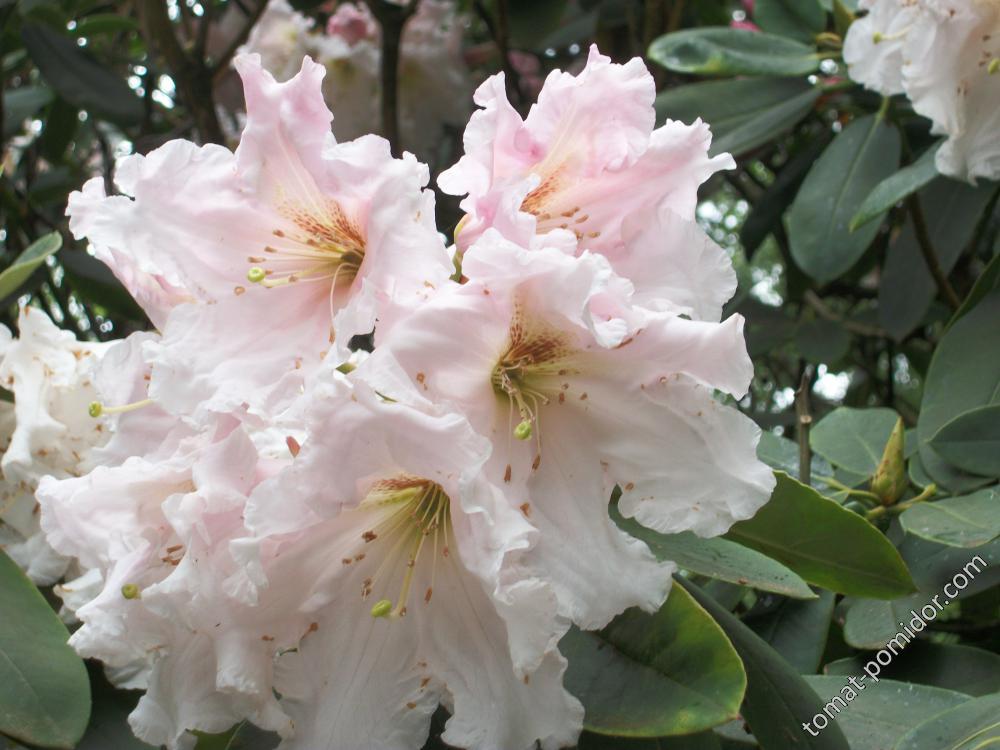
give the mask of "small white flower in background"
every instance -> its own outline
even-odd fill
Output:
[[[77,341],[73,334],[59,328],[39,308],[23,307],[18,318],[18,338],[13,338],[9,330],[0,325],[0,385],[14,395],[15,403],[0,403],[0,435],[3,441],[0,490],[0,544],[37,584],[52,584],[66,572],[69,560],[53,551],[40,532],[35,492],[41,478],[50,475],[62,478],[79,475],[87,470],[91,451],[106,442],[110,435],[109,429],[88,417],[88,407],[96,392],[93,386],[94,366],[110,345]]]
[[[915,111],[932,121],[932,133],[948,136],[936,155],[936,165],[940,173],[975,183],[976,178],[1000,179],[1000,3],[996,0],[862,0],[859,6],[870,13],[852,24],[845,40],[844,55],[851,77],[868,87],[887,95],[906,93]]]
[[[339,140],[349,140],[365,134],[381,132],[381,46],[379,26],[364,2],[339,2],[324,31],[312,27],[306,18],[292,9],[285,0],[270,0],[268,8],[241,52],[261,54],[263,67],[279,80],[285,80],[296,72],[303,56],[308,55],[328,70],[323,85],[324,98],[334,113],[333,130]],[[399,118],[401,146],[426,162],[436,163],[440,157],[435,151],[448,127],[460,128],[467,121],[472,82],[461,52],[466,21],[452,0],[413,0],[419,4],[403,30],[400,47],[399,88]]]

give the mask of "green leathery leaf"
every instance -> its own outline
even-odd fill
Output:
[[[849,223],[872,188],[895,171],[899,161],[900,133],[880,115],[869,115],[853,121],[837,135],[808,173],[786,216],[786,223],[792,255],[797,265],[811,277],[820,282],[827,282],[846,272],[860,259],[878,232],[878,223],[869,223],[852,233],[848,229]]]
[[[880,216],[909,195],[922,188],[939,175],[935,165],[935,156],[940,142],[929,147],[917,160],[896,172],[877,184],[864,200],[861,206],[851,220],[849,228],[852,232],[868,222]]]
[[[62,243],[62,236],[57,232],[52,232],[43,236],[34,242],[17,257],[12,264],[0,273],[0,300],[17,292],[21,285],[25,283],[32,274],[49,256],[58,251]]]
[[[813,47],[796,41],[772,34],[725,27],[705,27],[669,33],[653,41],[648,50],[649,59],[673,71],[692,74],[727,76],[731,75],[786,76],[807,75],[818,68],[820,58]]]
[[[29,744],[49,748],[74,748],[86,729],[91,709],[90,687],[84,663],[68,644],[69,632],[35,586],[6,554],[0,551],[0,611],[4,614],[0,629],[0,733]]]
[[[831,464],[865,477],[870,477],[875,473],[883,454],[884,449],[899,418],[894,410],[886,408],[873,408],[859,409],[848,407],[838,407],[816,423],[810,432],[810,445],[813,451],[828,460]]]
[[[693,583],[676,575],[675,580],[682,586],[707,610],[726,633],[742,660],[747,676],[747,690],[742,709],[742,714],[763,750],[850,750],[843,733],[835,724],[813,737],[801,729],[802,722],[822,709],[823,703],[815,692],[803,679],[777,652],[750,629]]]
[[[895,746],[895,750],[984,750],[1000,746],[1000,692],[971,700],[929,718],[909,731]]]
[[[560,643],[560,650],[569,662],[564,684],[585,706],[585,728],[594,733],[631,737],[657,737],[689,734],[707,729],[737,717],[747,678],[735,650],[711,616],[681,587],[675,585],[663,607],[653,616],[636,609],[627,610],[601,631],[587,632],[572,628]]]
[[[840,593],[891,600],[915,591],[915,586],[900,555],[886,537],[865,519],[782,472],[775,472],[777,484],[771,499],[752,519],[737,522],[726,536],[783,563],[811,583]]]
[[[953,497],[934,502],[924,502],[913,506],[900,515],[900,523],[906,532],[937,543],[955,547],[974,548],[988,543],[1000,536],[1000,492],[994,488],[986,488],[965,496]]]

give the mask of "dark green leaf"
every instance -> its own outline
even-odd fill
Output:
[[[757,449],[758,457],[774,469],[781,470],[794,477],[799,476],[799,449],[797,443],[787,438],[778,436],[768,431],[763,431]],[[833,470],[829,463],[821,456],[813,454],[811,462],[811,473],[813,477],[824,476],[829,477],[833,476]]]
[[[58,256],[59,263],[63,268],[74,292],[86,302],[97,305],[115,314],[134,321],[145,321],[145,314],[135,301],[106,265],[86,252],[65,248]]]
[[[67,644],[69,633],[42,595],[8,556],[0,550],[0,612],[4,613],[0,633],[0,732],[20,741],[43,747],[73,748],[86,729],[91,708],[89,683],[83,662]]]
[[[653,616],[635,609],[627,611],[600,632],[584,632],[574,628],[560,641],[560,649],[569,662],[565,680],[566,688],[581,700],[586,710],[585,727],[594,733],[633,737],[656,737],[692,733],[710,728],[736,717],[746,684],[746,677],[737,654],[717,624],[682,587],[673,587],[665,605]]]
[[[919,448],[922,465],[935,482],[955,493],[964,493],[981,486],[989,480],[959,471],[939,457],[929,442],[944,425],[956,416],[980,407],[1000,402],[1000,324],[1000,289],[986,295],[977,306],[951,326],[939,342],[926,376],[918,426]]]
[[[968,701],[944,713],[934,715],[907,733],[895,746],[896,750],[983,750],[1000,745],[1000,694],[992,694]]]
[[[836,362],[845,356],[849,350],[851,339],[850,334],[841,323],[819,318],[801,322],[796,329],[795,344],[800,354],[808,361],[819,364],[824,363],[830,364]]]
[[[923,640],[917,640],[907,646],[905,650],[899,653],[887,667],[883,667],[882,675],[893,680],[910,682],[948,689],[974,696],[978,696],[1000,691],[1000,656],[985,650],[962,645],[941,644]],[[824,673],[831,675],[859,675],[869,657],[859,655],[838,660],[825,666]]]
[[[103,67],[77,45],[74,40],[40,24],[26,24],[22,29],[22,38],[26,48],[45,79],[64,99],[74,105],[124,126],[136,124],[142,120],[143,112],[142,102],[121,78]]]
[[[903,230],[888,249],[879,286],[878,312],[880,324],[898,340],[902,340],[924,320],[939,290],[928,269],[915,234],[911,218],[907,215]],[[972,237],[979,219],[990,200],[995,188],[986,182],[976,187],[940,177],[919,193],[932,245],[944,273],[949,275]]]
[[[810,432],[810,443],[812,450],[837,466],[864,477],[870,477],[877,468],[886,444],[899,416],[894,410],[886,408],[857,409],[848,407],[839,407],[820,420]]]
[[[901,631],[902,625],[908,623],[912,617],[911,610],[918,610],[927,603],[926,595],[921,593],[889,601],[870,599],[861,599],[845,600],[846,610],[843,633],[846,643],[856,648],[876,650],[881,648]]]
[[[783,563],[811,583],[842,593],[875,598],[891,599],[911,593],[915,588],[905,565],[894,547],[880,532],[863,518],[781,472],[776,472],[777,485],[770,501],[750,520],[738,522],[729,532],[728,538],[755,549]]]
[[[680,577],[674,578],[712,615],[728,636],[743,662],[747,677],[747,692],[742,712],[763,750],[850,750],[845,737],[835,724],[813,737],[802,730],[802,723],[822,710],[823,703],[813,690],[793,668],[772,648],[751,630],[692,583]]]
[[[899,545],[899,551],[906,562],[920,591],[927,592],[926,602],[936,595],[942,605],[950,603],[949,597],[941,593],[945,584],[951,584],[956,574],[961,573],[970,580],[965,589],[958,590],[956,598],[960,600],[1000,584],[1000,539],[976,548],[960,548],[937,544],[908,534]]]
[[[747,621],[754,631],[784,657],[786,661],[800,673],[807,674],[815,672],[819,667],[826,644],[836,595],[829,591],[821,591],[818,598],[810,601],[785,601],[773,611]]]
[[[72,32],[77,37],[90,37],[101,34],[112,34],[137,31],[139,27],[138,22],[130,16],[113,13],[97,13],[85,17],[78,20]]]
[[[848,739],[851,750],[890,750],[908,729],[916,726],[928,717],[967,702],[968,696],[948,690],[881,679],[876,683],[865,677],[864,689],[859,691],[844,678],[824,676],[809,676],[804,679],[822,697],[829,698],[834,706],[831,710]],[[851,693],[843,691],[845,686],[857,696],[849,702],[845,700]]]
[[[959,415],[943,425],[930,440],[930,447],[952,465],[967,472],[993,477],[1000,477],[1000,402],[977,408]]]
[[[878,183],[864,201],[850,223],[850,230],[854,231],[864,224],[880,216],[909,195],[921,189],[938,175],[935,163],[935,155],[940,144],[935,144],[929,148],[914,162]]]
[[[857,211],[864,197],[882,180],[895,171],[899,160],[900,140],[898,131],[879,116],[871,115],[854,120],[835,138],[807,175],[786,217],[786,223],[793,257],[800,268],[817,281],[826,282],[844,273],[856,263],[874,239],[879,227],[877,223],[869,223],[852,234],[848,230],[849,221]]]
[[[1000,493],[994,489],[984,489],[966,496],[950,498],[935,502],[924,502],[905,511],[900,517],[900,522],[906,532],[937,543],[957,547],[977,547],[988,543],[1000,536]]]
[[[753,21],[764,31],[811,42],[816,35],[825,30],[827,17],[826,13],[817,0],[756,0],[753,11]]]
[[[711,154],[730,152],[740,154],[769,141],[791,128],[810,111],[821,91],[800,78],[756,78],[702,82],[669,89],[658,95],[655,104],[659,123],[668,118],[689,123],[700,117],[711,126],[713,139]]]
[[[128,715],[134,710],[140,695],[139,691],[115,689],[110,684],[96,662],[87,663],[93,698],[93,709],[86,733],[73,750],[153,750],[153,746],[147,744],[136,738],[127,721]]]
[[[818,68],[819,58],[812,46],[771,34],[724,27],[679,30],[654,40],[648,50],[648,59],[676,72],[721,76],[728,75],[791,76],[809,74]]]
[[[970,311],[989,293],[1000,287],[1000,253],[997,253],[990,261],[980,275],[970,292],[948,324],[949,329],[959,319]]]
[[[49,88],[42,86],[34,86],[28,85],[3,93],[3,133],[5,138],[9,137],[17,132],[25,120],[31,117],[53,100],[53,94]]]
[[[616,509],[612,507],[612,515],[620,527],[631,535],[645,541],[658,559],[675,561],[682,569],[704,576],[797,598],[812,599],[817,597],[801,578],[783,565],[756,551],[722,538],[700,538],[690,532],[666,535],[647,529],[633,519],[623,519]]]
[[[15,293],[19,288],[45,260],[59,249],[62,243],[61,235],[57,232],[52,232],[40,238],[32,244],[17,257],[13,263],[0,274],[0,300]]]
[[[690,735],[649,739],[635,739],[594,734],[585,731],[581,736],[576,750],[722,750],[721,742],[712,731],[703,732]]]

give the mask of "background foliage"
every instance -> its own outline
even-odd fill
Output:
[[[575,65],[592,40],[619,62],[643,54],[658,81],[658,119],[704,120],[712,125],[715,152],[733,152],[739,166],[705,184],[697,216],[715,240],[731,251],[741,284],[727,312],[744,314],[756,381],[740,406],[765,429],[759,452],[779,473],[775,497],[757,516],[718,539],[660,535],[618,519],[684,572],[663,610],[653,616],[630,610],[600,633],[570,632],[561,647],[571,661],[566,683],[588,708],[580,750],[715,750],[720,748],[898,750],[981,747],[996,739],[1000,697],[1000,253],[997,183],[963,184],[936,174],[929,125],[900,97],[886,101],[847,80],[839,49],[855,8],[851,0],[698,0],[479,0],[467,3],[469,44],[485,44],[492,53],[476,64],[479,77],[510,66],[496,50],[530,53],[544,70]],[[38,304],[81,338],[110,339],[150,325],[109,272],[69,236],[64,217],[67,195],[96,173],[110,185],[116,156],[150,150],[172,138],[225,142],[229,113],[219,97],[233,52],[262,10],[256,0],[156,0],[116,3],[87,0],[0,1],[3,52],[0,321],[11,327],[19,304]],[[65,645],[66,629],[30,582],[0,553],[0,730],[11,747],[140,748],[124,722],[136,696],[111,687],[95,664],[84,665]],[[874,684],[816,738],[800,729],[890,637],[976,554],[990,563]],[[243,724],[225,735],[200,738],[198,748],[273,748],[275,739]],[[234,3],[243,19],[237,38],[212,48],[213,28]],[[439,195],[439,227],[454,227],[459,217],[455,199]],[[331,5],[299,1],[296,5],[322,21]],[[730,28],[751,11],[759,32]],[[441,146],[453,159],[461,144],[456,131]],[[531,100],[514,85],[515,105],[525,113]]]

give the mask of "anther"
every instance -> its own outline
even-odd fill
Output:
[[[393,606],[389,600],[384,599],[377,602],[371,609],[371,616],[374,618],[385,618],[391,613]]]
[[[131,583],[126,583],[121,588],[121,593],[124,598],[130,600],[140,598],[140,590],[137,584]]]
[[[260,283],[266,277],[266,273],[264,269],[258,266],[252,266],[247,273],[247,279],[252,283]]]

